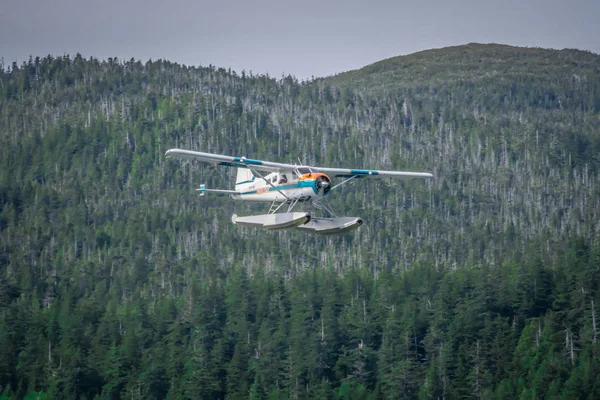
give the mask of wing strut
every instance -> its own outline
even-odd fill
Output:
[[[356,178],[359,175],[353,175],[353,176],[345,180],[334,186],[330,189],[330,191],[344,184],[345,183],[350,181]]]

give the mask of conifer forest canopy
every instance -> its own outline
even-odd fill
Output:
[[[165,61],[104,60],[74,56],[33,58],[27,63],[0,68],[0,399],[395,399],[473,399],[600,398],[600,179],[600,56],[589,52],[470,44],[397,57],[332,77],[301,82],[290,76],[275,78],[212,67],[189,67]],[[196,197],[197,184],[230,189],[235,171],[200,163],[165,160],[164,152],[172,147],[265,159],[340,167],[433,172],[434,179],[409,181],[380,180],[349,183],[329,197],[335,211],[364,219],[365,224],[352,234],[322,238],[298,232],[268,232],[237,227],[229,221],[232,214],[264,213],[269,205],[237,203],[220,196]]]

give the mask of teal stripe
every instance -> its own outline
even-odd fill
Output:
[[[232,161],[223,162],[219,162],[218,165],[233,167],[238,167],[247,168],[247,165],[261,165],[264,163],[263,162],[259,160],[249,159],[243,159],[239,157],[233,157]]]
[[[378,171],[374,170],[351,170],[351,175],[378,175]]]
[[[254,176],[253,179],[239,182],[236,182],[236,185],[240,185],[242,184],[254,182],[255,178],[254,180]]]
[[[275,191],[278,189],[282,191],[287,190],[300,188],[311,187],[315,193],[317,195],[317,191],[314,182],[316,181],[312,180],[308,180],[310,181],[298,181],[300,182],[285,185],[277,186],[276,190],[273,186],[269,187],[269,192]],[[253,190],[251,191],[250,191],[239,193],[243,195],[250,194],[256,194],[258,190]]]

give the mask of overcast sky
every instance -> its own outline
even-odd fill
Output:
[[[323,0],[160,0],[0,0],[0,54],[6,66],[16,61],[20,64],[31,56],[59,55],[80,53],[85,57],[131,59],[166,59],[188,65],[229,67],[238,72],[268,73],[275,77],[291,74],[301,79],[326,76],[358,68],[386,58],[413,53],[418,51],[474,42],[550,48],[578,48],[600,53],[600,0],[360,0],[333,1]]]

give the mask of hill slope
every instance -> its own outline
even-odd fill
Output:
[[[234,395],[317,397],[369,392],[374,395],[508,397],[526,392],[538,397],[578,390],[593,397],[598,373],[595,314],[598,301],[600,114],[600,56],[575,50],[556,51],[492,45],[470,45],[418,53],[376,63],[361,70],[302,84],[290,76],[278,81],[262,76],[239,76],[218,68],[191,68],[163,61],[145,63],[47,57],[0,72],[0,356],[0,385],[17,398],[40,389],[56,397],[178,396],[217,398]],[[356,182],[330,197],[337,214],[363,217],[365,225],[347,237],[319,238],[291,232],[275,233],[247,230],[231,225],[230,215],[263,212],[266,208],[213,197],[198,200],[193,190],[199,182],[211,187],[229,187],[233,180],[224,169],[163,159],[170,146],[292,162],[299,156],[304,162],[319,165],[432,171],[435,178],[427,182]],[[555,380],[555,386],[538,384]]]
[[[598,55],[593,53],[574,49],[554,50],[535,48],[525,48],[494,44],[482,44],[472,43],[467,45],[428,50],[405,56],[400,56],[380,61],[358,70],[342,73],[328,79],[333,83],[351,85],[355,87],[373,88],[381,85],[395,87],[440,86],[460,82],[485,83],[496,79],[496,84],[505,83],[516,85],[527,81],[553,83],[560,81],[581,81],[593,83],[599,78]]]

